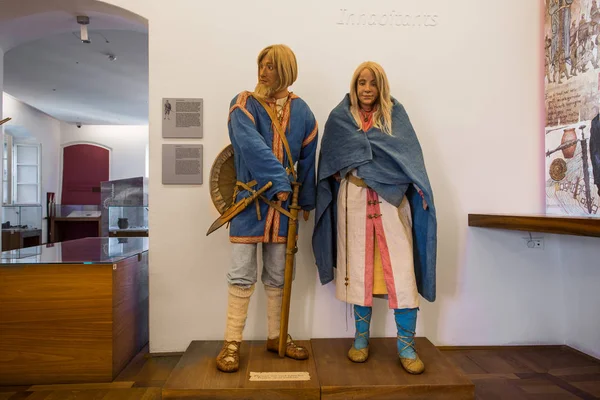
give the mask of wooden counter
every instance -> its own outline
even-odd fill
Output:
[[[148,341],[148,256],[147,245],[138,252],[130,247],[121,257],[101,257],[106,248],[118,248],[117,239],[89,238],[69,242],[41,246],[42,253],[29,259],[11,260],[3,259],[0,265],[0,385],[21,385],[96,382],[111,382]],[[60,253],[61,262],[43,263],[51,252]]]

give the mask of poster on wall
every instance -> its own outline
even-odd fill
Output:
[[[203,138],[203,99],[197,98],[162,98],[162,134],[163,138]]]
[[[545,172],[546,210],[547,214],[600,217],[599,209],[600,203],[600,125],[599,112],[600,88],[600,0],[545,0],[544,52],[545,56],[545,105],[546,113],[545,136]]]

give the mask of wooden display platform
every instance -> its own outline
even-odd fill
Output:
[[[217,370],[215,360],[222,346],[222,341],[193,341],[173,371],[163,387],[162,393],[163,399],[233,399],[280,400],[289,399],[316,400],[320,398],[320,390],[313,356],[309,341],[296,341],[300,345],[306,346],[311,354],[308,360],[300,361],[280,357],[275,353],[266,351],[266,341],[243,341],[240,351],[240,370],[235,373],[224,373]],[[270,381],[258,382],[249,380],[251,372],[308,372],[311,380],[297,381]]]
[[[256,399],[267,400],[300,399],[304,400],[321,399],[372,399],[376,400],[401,399],[425,399],[429,400],[454,399],[474,399],[474,384],[436,348],[426,338],[417,338],[417,349],[426,366],[426,370],[422,375],[414,376],[404,371],[396,355],[396,338],[380,339],[371,339],[370,356],[366,363],[358,364],[351,362],[347,357],[347,352],[352,343],[352,339],[314,339],[310,341],[297,341],[301,345],[306,346],[311,354],[307,361],[298,361],[287,358],[279,358],[277,354],[268,352],[264,341],[247,341],[242,344],[240,355],[240,370],[235,373],[224,373],[217,370],[215,359],[222,346],[222,341],[196,341],[192,342],[164,385],[162,392],[163,399]],[[286,380],[276,381],[250,381],[251,372],[291,373],[298,372],[308,372],[311,380],[297,381]]]
[[[369,357],[366,363],[354,363],[347,358],[347,351],[351,347],[353,339],[315,339],[311,340],[321,388],[321,399],[369,399],[376,400],[409,399],[437,400],[446,399],[474,399],[474,384],[455,366],[426,338],[416,338],[417,350],[426,367],[425,372],[421,375],[410,375],[403,369],[397,356],[396,338],[371,338]]]

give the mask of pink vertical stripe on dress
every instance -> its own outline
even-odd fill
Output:
[[[374,271],[374,226],[373,219],[368,216],[372,214],[371,200],[371,189],[367,189],[367,199],[366,203],[367,207],[366,212],[365,247],[365,275],[364,279],[365,289],[365,297],[364,302],[366,306],[372,306],[373,291]]]
[[[382,221],[383,216],[379,216],[372,219],[375,232],[381,256],[383,271],[388,293],[388,300],[391,308],[398,308],[398,303],[394,278],[389,250]],[[371,199],[374,203],[373,210],[376,215],[380,215],[380,209],[378,196],[376,192],[371,189],[368,189]],[[387,216],[387,218],[392,218],[398,216]]]

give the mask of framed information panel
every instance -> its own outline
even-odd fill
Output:
[[[162,144],[162,183],[166,185],[201,185],[203,182],[203,146],[200,144]]]
[[[197,98],[163,98],[162,103],[162,115],[163,119],[162,126],[162,134],[163,138],[203,138],[203,99]]]

